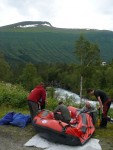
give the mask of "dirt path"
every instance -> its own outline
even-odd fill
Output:
[[[10,126],[12,125],[9,125],[5,126],[0,126],[0,150],[41,150],[43,149],[32,147],[25,147],[24,144],[31,138],[36,134],[32,126],[30,125],[29,125],[25,128],[23,129],[18,127]]]
[[[28,126],[22,129],[23,128],[16,127],[9,125],[5,125],[7,126],[0,126],[0,150],[42,150],[41,148],[29,147],[25,147],[24,144],[31,138],[35,135],[36,135],[36,133],[33,127],[31,126],[33,125],[28,125]],[[99,137],[94,135],[94,138],[96,138],[100,139],[100,145],[102,146],[102,150],[113,150],[113,137],[109,138],[99,138]],[[100,132],[104,132],[104,129],[103,131],[101,130]]]

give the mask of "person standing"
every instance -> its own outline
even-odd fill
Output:
[[[88,90],[87,88],[87,93],[92,96],[94,95],[98,101],[99,103],[99,109],[101,109],[102,113],[101,124],[100,122],[100,127],[106,127],[107,125],[107,115],[110,108],[111,103],[111,99],[109,97],[104,91],[100,90],[96,90],[89,88]]]
[[[43,82],[42,82],[32,90],[29,94],[27,98],[28,102],[29,109],[30,111],[32,121],[33,119],[37,114],[39,111],[40,110],[45,109],[45,104],[47,100],[46,99],[46,91],[45,86]]]
[[[70,113],[66,105],[64,105],[64,104],[61,100],[58,104],[58,105],[54,111],[52,112],[54,112],[54,116],[56,120],[60,120],[64,122],[69,124],[71,119]]]

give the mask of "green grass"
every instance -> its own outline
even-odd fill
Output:
[[[110,131],[113,131],[113,123],[108,122],[110,123],[107,124],[107,128],[103,128],[103,129],[96,128],[96,130],[94,136],[96,138],[102,137],[103,138],[107,138],[105,137],[109,138],[113,137],[113,132]]]
[[[113,129],[113,123],[109,123],[108,122],[107,127],[105,130],[104,128],[102,129],[96,128],[95,132],[93,136],[93,138],[99,139],[99,142],[102,148],[102,150],[113,150],[113,131],[112,133]]]
[[[12,112],[19,113],[19,112],[23,114],[29,114],[29,110],[26,106],[26,109],[24,108],[25,109],[21,108],[15,108],[10,106],[2,105],[0,107],[0,118],[4,117],[3,116],[9,112]]]

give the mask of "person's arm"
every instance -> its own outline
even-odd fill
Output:
[[[85,105],[84,107],[80,109],[76,116],[77,118],[78,116],[78,115],[84,112],[86,108]]]
[[[84,107],[80,109],[80,113],[82,113],[86,110],[86,106],[84,106]]]
[[[103,107],[102,102],[100,96],[98,96],[97,99],[99,101],[99,105],[102,112],[103,114]]]

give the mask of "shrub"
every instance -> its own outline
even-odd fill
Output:
[[[7,83],[1,82],[0,85],[0,104],[10,105],[14,107],[19,107],[17,108],[25,107],[27,105],[27,101],[26,98],[28,94],[27,90],[26,92],[25,89],[20,85],[13,85],[9,83]]]
[[[48,103],[46,107],[46,109],[51,110],[51,111],[55,109],[58,104],[58,100],[53,98],[48,98]]]

